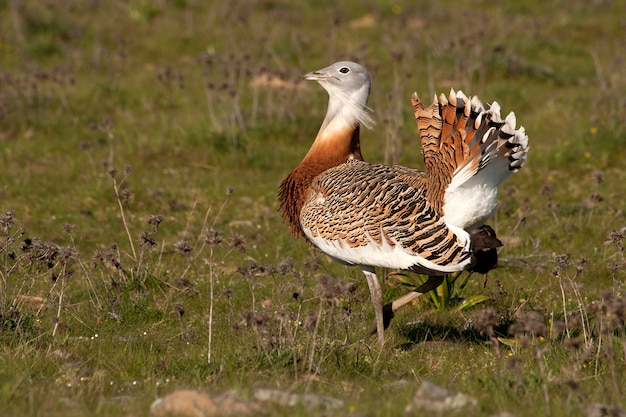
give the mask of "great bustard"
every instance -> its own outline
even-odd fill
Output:
[[[291,226],[294,234],[303,236],[320,250],[339,262],[359,266],[367,279],[376,315],[376,327],[379,345],[384,345],[384,328],[395,310],[418,295],[438,286],[445,274],[475,268],[481,261],[478,251],[491,249],[500,245],[482,226],[495,210],[498,185],[524,163],[527,152],[527,139],[523,128],[515,129],[515,118],[511,114],[502,122],[496,102],[487,111],[477,98],[468,99],[461,93],[451,93],[450,100],[438,99],[429,107],[425,107],[414,93],[412,100],[422,143],[426,172],[399,166],[364,163],[360,149],[360,124],[370,127],[373,123],[366,106],[370,90],[370,77],[362,66],[353,62],[341,61],[323,69],[306,74],[304,79],[317,81],[329,94],[328,110],[321,127],[308,153],[298,165],[281,183],[279,194],[281,215]],[[375,273],[375,266],[408,270],[429,275],[429,280],[414,292],[388,305],[384,315],[382,290]]]

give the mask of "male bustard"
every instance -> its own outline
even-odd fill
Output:
[[[366,108],[370,90],[370,76],[360,64],[343,60],[324,69],[305,74],[304,79],[317,81],[329,94],[328,110],[321,127],[310,149],[302,161],[281,183],[279,194],[281,215],[291,225],[293,233],[304,237],[323,252],[341,263],[359,266],[366,277],[376,315],[376,327],[379,345],[384,345],[384,328],[396,309],[418,295],[438,286],[445,274],[475,268],[480,260],[475,254],[482,249],[488,250],[500,245],[482,227],[485,220],[495,212],[498,185],[521,166],[526,159],[527,141],[523,128],[515,130],[514,115],[502,122],[496,102],[487,111],[477,98],[467,99],[462,93],[450,95],[450,101],[436,99],[432,106],[424,107],[415,94],[412,98],[422,142],[426,173],[399,166],[364,163],[360,149],[360,124],[370,127],[374,124]],[[414,292],[389,305],[384,315],[382,290],[375,273],[375,266],[408,270],[429,275],[429,280]]]

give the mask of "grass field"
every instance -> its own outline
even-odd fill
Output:
[[[6,416],[149,415],[152,401],[179,388],[195,388],[216,393],[234,390],[245,399],[258,387],[331,396],[346,404],[332,411],[264,404],[269,415],[401,415],[423,379],[477,398],[476,417],[511,411],[515,416],[585,416],[593,403],[626,408],[626,304],[624,300],[626,211],[623,152],[626,147],[626,1],[599,0],[482,2],[478,1],[231,1],[163,0],[93,1],[0,1],[0,408]],[[363,155],[369,161],[423,167],[409,96],[415,90],[423,99],[454,88],[514,111],[530,137],[528,164],[501,187],[499,212],[490,222],[505,243],[498,267],[483,286],[483,276],[458,277],[449,296],[427,297],[402,311],[391,325],[383,352],[365,334],[374,319],[366,283],[359,270],[335,264],[294,237],[277,212],[276,187],[307,151],[325,114],[327,95],[318,84],[300,81],[303,74],[342,59],[358,61],[371,72],[375,130],[361,132]],[[386,299],[400,295],[421,278],[380,270]],[[479,296],[486,300],[468,309],[461,302]]]

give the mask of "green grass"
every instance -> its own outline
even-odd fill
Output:
[[[0,5],[0,247],[0,400],[5,415],[148,415],[150,402],[179,388],[197,388],[213,392],[236,390],[246,398],[256,386],[331,395],[346,402],[340,416],[356,410],[374,416],[400,415],[424,378],[478,399],[477,417],[508,411],[518,416],[582,416],[593,402],[626,407],[624,312],[622,301],[626,263],[620,234],[609,234],[626,226],[622,153],[626,137],[626,80],[623,72],[625,3],[617,1],[544,2],[529,0],[492,5],[481,1],[313,2],[261,1],[89,2],[5,2]],[[424,98],[455,88],[488,101],[496,100],[526,127],[531,147],[528,164],[502,187],[499,211],[491,223],[505,242],[498,269],[491,272],[485,288],[482,277],[471,276],[461,296],[485,296],[490,300],[468,310],[435,310],[423,300],[399,313],[388,332],[385,350],[379,353],[374,338],[363,338],[373,319],[367,288],[359,270],[334,264],[292,236],[276,211],[277,185],[307,151],[324,116],[327,96],[318,85],[300,82],[302,74],[341,59],[357,60],[369,69],[373,82],[370,102],[378,122],[376,130],[361,132],[365,159],[422,167],[409,96],[414,91]],[[273,415],[319,415],[317,411],[268,406]],[[401,283],[391,278],[383,284],[386,300],[404,293]],[[529,311],[545,319],[546,329],[508,327],[529,321]],[[283,87],[258,86],[253,81],[265,73],[286,83]],[[357,286],[337,285],[319,276],[332,276]],[[374,24],[359,26],[354,20],[370,16]]]

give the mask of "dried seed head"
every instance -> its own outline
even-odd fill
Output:
[[[177,288],[182,289],[191,288],[193,287],[193,283],[188,279],[184,277],[178,277],[174,282],[174,284]]]
[[[546,336],[547,327],[543,315],[535,311],[530,311],[522,314],[518,322],[512,324],[509,328],[510,333],[517,337],[526,336]]]
[[[46,242],[36,237],[31,239],[25,239],[21,246],[21,250],[25,253],[27,253],[32,262],[39,262],[46,265],[49,268],[53,268],[55,262],[58,258],[61,251],[61,248],[53,242]],[[69,259],[67,250],[65,253],[65,259]]]
[[[356,289],[356,285],[353,283],[335,278],[329,275],[318,275],[316,278],[316,295],[322,300],[337,304],[340,300],[342,295],[348,292],[352,292]]]
[[[621,264],[620,264],[616,262],[609,262],[607,265],[607,267],[613,277],[615,277],[616,273],[621,269]]]
[[[247,324],[257,328],[265,327],[271,320],[271,317],[269,313],[262,311],[261,312],[245,311],[243,315],[244,320]]]
[[[177,252],[181,253],[186,254],[192,251],[193,249],[187,239],[181,239],[181,240],[175,243],[174,246],[174,250]]]
[[[547,208],[551,210],[559,210],[560,208],[560,204],[550,199],[547,202]]]
[[[589,201],[593,203],[600,202],[604,201],[604,197],[599,193],[595,191],[594,191],[590,194],[589,199]]]
[[[164,219],[165,218],[161,215],[151,215],[149,218],[147,223],[152,226],[155,232],[160,224]]]
[[[626,321],[626,300],[617,294],[613,291],[602,291],[600,295],[602,299],[601,303],[601,311],[607,316],[612,319],[617,320],[618,327],[622,327]]]
[[[222,232],[218,230],[211,228],[210,229],[206,229],[204,233],[204,239],[206,243],[212,246],[215,245],[219,245],[222,241]]]
[[[266,276],[271,276],[275,274],[276,272],[276,268],[271,264],[263,264],[259,265],[259,271],[261,275]]]
[[[534,336],[546,336],[547,328],[544,316],[536,311],[530,311],[523,317],[528,333]]]
[[[176,302],[172,304],[172,310],[178,314],[181,319],[184,314],[184,306],[182,302]]]
[[[178,211],[182,210],[186,208],[186,206],[183,202],[176,198],[173,198],[168,201],[168,204],[172,211]]]
[[[576,266],[576,270],[577,274],[581,274],[585,271],[585,267],[588,262],[587,258],[581,257],[577,263]]]
[[[121,265],[117,258],[112,250],[102,251],[104,250],[96,250],[92,258],[93,265],[96,266],[101,263],[107,266],[111,266],[117,270],[121,269]]]
[[[472,326],[474,328],[481,333],[489,337],[494,337],[494,328],[497,323],[497,318],[495,310],[492,308],[486,308],[477,311],[472,314],[473,319]]]
[[[270,264],[259,264],[255,262],[251,262],[246,266],[242,267],[238,267],[237,270],[240,274],[246,278],[251,278],[255,276],[270,276],[275,274],[276,270],[274,266]]]
[[[125,189],[121,191],[119,197],[120,200],[123,205],[128,205],[131,194],[132,194],[130,190],[126,189]]]
[[[255,262],[251,262],[246,266],[238,266],[237,271],[245,278],[250,278],[257,274],[260,268],[258,264]]]
[[[58,247],[58,257],[64,264],[73,263],[79,259],[80,255],[74,246],[65,246],[63,247]]]
[[[3,232],[3,233],[6,237],[9,233],[10,228],[13,223],[14,216],[13,212],[9,211],[6,211],[0,215],[0,228]]]
[[[152,234],[146,231],[143,231],[139,236],[139,242],[140,246],[145,247],[152,247],[156,246],[156,242],[154,239]]]
[[[318,258],[314,255],[312,255],[303,265],[304,269],[310,271],[314,271],[320,268],[321,265]]]
[[[245,238],[242,234],[236,233],[233,235],[232,242],[232,247],[236,249],[241,253],[245,253],[246,251],[246,240]]]
[[[288,257],[289,258],[285,258],[279,262],[278,266],[278,270],[281,275],[286,275],[293,271],[293,263],[292,259]]]
[[[584,340],[578,337],[573,337],[571,338],[566,338],[563,343],[565,347],[566,347],[573,350],[580,350],[584,345]]]
[[[604,180],[604,175],[603,171],[594,171],[592,174],[592,176],[597,185],[603,182]]]
[[[276,316],[280,322],[284,325],[293,323],[294,322],[296,318],[296,314],[292,312],[290,312],[284,309],[280,309],[276,314]]]
[[[553,188],[552,184],[547,183],[543,185],[541,189],[540,194],[546,196],[551,196],[553,193]]]
[[[626,227],[618,230],[610,230],[608,234],[608,237],[606,243],[609,244],[615,244],[622,252],[624,248],[622,244],[626,231]]]
[[[563,254],[558,254],[554,255],[554,260],[556,264],[556,267],[558,271],[563,271],[567,269],[569,265],[570,259],[570,255],[565,253]]]

